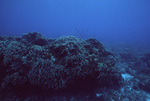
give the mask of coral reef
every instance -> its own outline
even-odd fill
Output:
[[[21,37],[13,36],[0,36],[0,100],[5,101],[29,101],[33,100],[52,101],[150,101],[150,85],[149,87],[150,81],[150,55],[149,51],[145,52],[135,48],[136,47],[122,46],[116,46],[112,48],[111,52],[108,52],[102,44],[98,40],[91,38],[84,40],[71,36],[65,36],[55,39],[49,39],[36,32],[26,34]]]
[[[64,89],[70,87],[75,84],[82,86],[89,83],[94,82],[99,84],[102,86],[118,85],[121,81],[121,74],[118,72],[116,67],[114,67],[115,63],[115,58],[111,53],[106,51],[104,47],[100,42],[95,39],[90,38],[85,41],[72,36],[62,37],[55,39],[48,39],[44,37],[38,33],[34,32],[32,33],[26,34],[21,37],[7,37],[5,38],[1,37],[0,46],[0,53],[1,59],[0,57],[1,65],[0,70],[2,74],[0,79],[1,83],[1,89],[11,89],[15,87],[22,86],[28,84],[32,86],[36,86],[43,89]],[[80,84],[81,80],[85,81],[84,84]]]

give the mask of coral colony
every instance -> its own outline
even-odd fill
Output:
[[[71,36],[66,36],[55,39],[49,39],[36,32],[26,34],[21,37],[14,36],[4,37],[0,37],[0,94],[0,99],[5,100],[22,100],[29,101],[34,100],[51,101],[86,101],[84,100],[93,101],[99,100],[108,101],[146,101],[146,97],[144,97],[144,92],[138,91],[140,89],[146,90],[150,89],[150,83],[149,72],[143,71],[142,77],[137,74],[135,76],[135,72],[141,72],[141,69],[134,70],[134,68],[128,68],[128,62],[122,62],[131,59],[132,63],[134,63],[130,67],[134,66],[135,67],[143,64],[137,61],[135,62],[136,59],[133,58],[132,53],[127,49],[123,52],[116,52],[116,55],[114,49],[113,52],[108,52],[104,47],[97,39],[91,38],[84,40]],[[141,58],[145,65],[150,67],[150,59],[147,52],[147,55],[143,55]]]

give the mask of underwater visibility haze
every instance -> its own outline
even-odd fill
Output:
[[[150,0],[0,0],[0,101],[150,101]]]
[[[71,35],[87,39],[87,38],[91,37],[95,37],[103,41],[106,40],[112,42],[122,43],[124,42],[140,44],[148,44],[150,35],[150,1],[148,0],[110,0],[43,0],[27,0],[29,1],[23,0],[0,0],[0,35],[22,35],[25,33],[32,32],[36,31],[41,33],[45,36],[51,38],[56,38],[62,36]]]

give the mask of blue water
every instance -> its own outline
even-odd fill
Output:
[[[104,42],[106,41],[110,43],[114,42],[115,43],[128,43],[138,45],[145,45],[149,46],[150,42],[150,0],[0,0],[0,35],[17,35],[21,36],[25,33],[36,31],[41,33],[45,36],[51,38],[56,38],[63,35],[73,35],[85,39],[89,37],[94,37]]]

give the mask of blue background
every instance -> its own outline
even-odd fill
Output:
[[[0,35],[16,35],[20,36],[26,33],[36,31],[41,33],[45,36],[49,38],[56,38],[63,35],[73,35],[85,39],[89,37],[94,37],[103,42],[114,43],[124,43],[138,45],[145,45],[149,46],[150,42],[150,0],[0,0]]]

